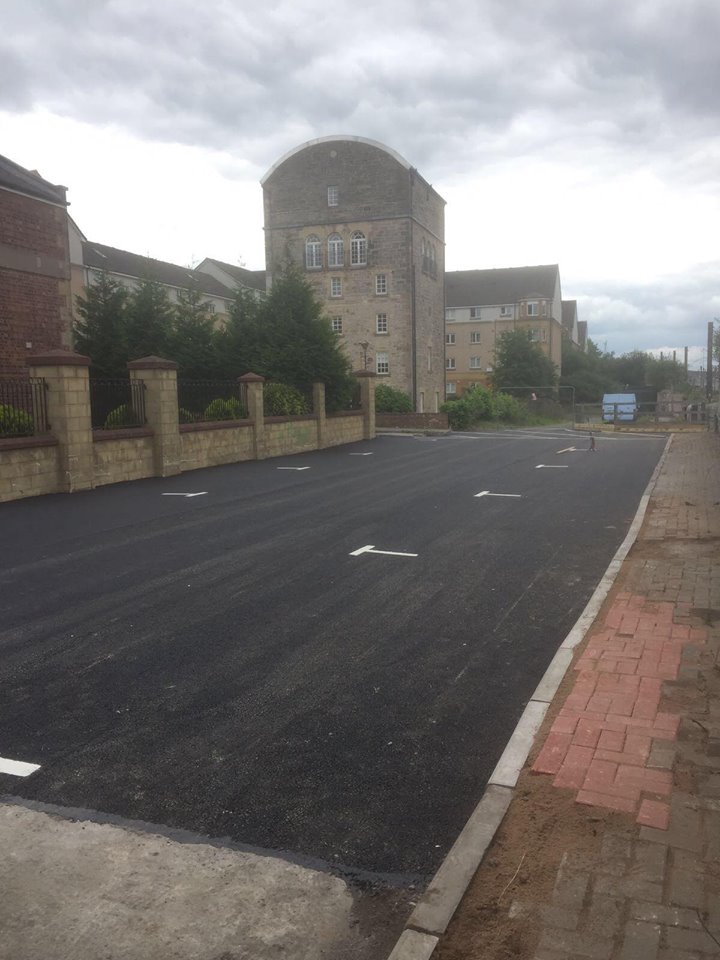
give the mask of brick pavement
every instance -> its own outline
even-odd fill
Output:
[[[605,821],[599,856],[591,859],[569,850],[563,854],[550,902],[541,906],[514,900],[509,917],[533,912],[539,920],[539,942],[533,960],[701,960],[720,956],[720,438],[706,434],[675,437],[653,492],[643,528],[622,569],[619,581],[575,664],[576,677],[532,766],[536,774],[550,774],[558,790],[574,790],[576,802],[619,812],[634,819],[634,830],[611,818]]]

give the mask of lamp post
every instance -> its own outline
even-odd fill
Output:
[[[357,343],[363,351],[363,369],[367,370],[369,360],[368,355],[368,350],[370,345],[370,341],[364,340]]]

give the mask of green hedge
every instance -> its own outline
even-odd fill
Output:
[[[413,412],[412,402],[408,394],[402,391],[385,384],[380,384],[376,387],[375,394],[375,408],[377,413],[400,413]]]
[[[26,412],[16,408],[8,404],[0,404],[0,437],[31,436],[34,432],[34,425],[33,418]]]
[[[513,397],[507,394],[490,392],[481,387],[476,387],[465,392],[461,397],[448,401],[442,405],[441,410],[447,413],[451,428],[455,430],[467,429],[479,423],[496,421],[515,422],[522,420],[526,414],[524,406]]]
[[[300,391],[289,385],[278,383],[265,383],[263,394],[265,416],[284,416],[301,415],[311,412],[309,403]]]

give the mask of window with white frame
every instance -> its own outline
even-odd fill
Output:
[[[389,374],[389,354],[386,352],[376,352],[376,373],[379,375],[384,375]]]
[[[455,314],[456,312],[454,308],[447,308],[446,310],[445,317],[446,315],[446,320],[451,321],[455,319]]]
[[[478,356],[471,356],[469,365],[470,369],[481,369],[481,358]]]
[[[387,274],[377,274],[375,277],[375,291],[376,295],[387,295]]]
[[[328,206],[337,206],[339,202],[339,193],[338,186],[333,185],[327,187],[327,198]]]
[[[470,319],[480,319],[481,315],[481,306],[474,306],[470,308]]]
[[[471,331],[470,338],[470,343],[481,343],[481,335],[479,331]]]
[[[322,258],[321,243],[319,237],[312,235],[307,238],[305,242],[305,260],[307,269],[317,269],[322,267]]]
[[[337,298],[342,296],[342,282],[341,278],[337,277],[332,277],[330,280],[330,297]]]
[[[328,267],[342,267],[344,260],[343,238],[338,234],[332,234],[328,239]]]
[[[351,265],[367,265],[367,240],[364,234],[360,231],[355,231],[351,236]]]
[[[456,343],[456,333],[446,333],[446,339],[445,337],[446,344],[451,345]]]
[[[545,342],[547,338],[547,331],[543,328],[534,328],[530,330],[530,339],[534,342]]]
[[[339,334],[343,334],[343,322],[342,317],[338,316],[332,317],[331,323],[333,332]]]
[[[539,305],[537,301],[528,301],[526,308],[527,316],[539,316]]]
[[[511,317],[513,313],[513,307],[510,305],[502,305],[500,308],[500,317]]]
[[[446,370],[456,370],[456,362],[454,357],[446,357]]]
[[[456,395],[456,383],[449,380],[446,384],[446,395]]]
[[[388,334],[388,319],[386,313],[378,313],[376,316],[376,334]]]

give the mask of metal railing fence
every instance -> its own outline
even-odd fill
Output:
[[[46,395],[47,387],[44,378],[31,378],[27,380],[0,380],[0,438],[40,435],[48,432],[47,399]]]
[[[247,415],[246,385],[230,380],[223,381],[207,380],[185,380],[179,379],[177,383],[179,416],[180,423],[188,423],[209,421],[245,419]]]
[[[91,420],[93,429],[115,429],[142,426],[146,424],[145,405],[145,384],[142,380],[116,379],[90,379]]]

